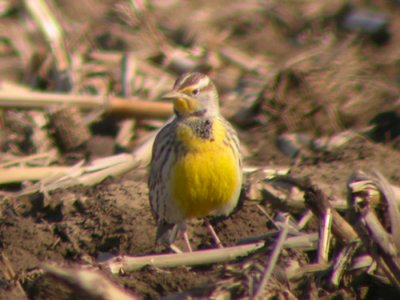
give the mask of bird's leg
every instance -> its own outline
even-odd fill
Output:
[[[184,241],[186,246],[188,250],[188,252],[192,252],[192,248],[189,240],[186,228],[181,230]],[[171,243],[167,246],[169,246],[170,250],[178,254],[183,253],[183,251],[177,246],[173,243]]]
[[[169,244],[169,246],[170,250],[176,253],[177,254],[183,253],[183,252],[179,247],[172,243],[173,244]]]
[[[161,245],[168,246],[168,247],[172,252],[177,253],[183,253],[183,252],[178,246],[174,244],[178,230],[182,232],[187,230],[186,229],[186,225],[185,223],[179,224],[169,223],[163,220],[159,221],[158,221],[157,227],[156,238],[156,245]],[[191,250],[190,246],[188,250]],[[185,238],[185,242],[186,244],[186,240]]]
[[[208,219],[205,219],[205,223],[212,237],[218,248],[224,248],[222,243],[218,236],[213,227],[210,223]]]
[[[184,240],[189,252],[192,252],[192,248],[189,240],[186,228],[184,228],[183,230],[182,228],[182,233]]]

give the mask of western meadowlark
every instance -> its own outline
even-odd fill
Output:
[[[221,116],[219,108],[219,97],[215,86],[208,76],[198,73],[183,74],[178,78],[171,92],[167,93],[164,98],[173,100],[175,119],[160,130],[156,137],[153,147],[150,171],[148,183],[151,208],[157,221],[156,244],[166,244],[171,246],[176,237],[177,227],[182,231],[187,247],[191,250],[186,231],[186,220],[193,218],[200,218],[212,215],[228,215],[236,207],[240,193],[242,182],[241,159],[239,141],[237,134],[228,121]]]

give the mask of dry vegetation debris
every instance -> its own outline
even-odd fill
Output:
[[[397,1],[234,1],[220,0],[211,2],[118,0],[103,1],[29,0],[0,2],[0,185],[0,299],[118,299],[259,298],[296,299],[301,298],[390,299],[399,295],[400,288],[399,153],[399,142],[400,7]],[[153,243],[155,226],[148,206],[146,182],[146,167],[155,132],[172,113],[172,105],[160,100],[178,75],[189,70],[209,73],[220,90],[223,114],[238,127],[243,146],[246,179],[241,204],[230,218],[211,220],[225,247],[215,250],[202,224],[195,221],[189,226],[196,253],[156,255]]]

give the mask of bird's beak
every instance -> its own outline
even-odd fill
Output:
[[[181,98],[184,98],[185,96],[185,95],[179,92],[173,90],[164,94],[162,98],[164,99],[173,100]]]
[[[196,106],[196,101],[192,99],[187,95],[183,93],[172,90],[164,95],[163,99],[173,100],[174,111],[182,115],[184,115],[192,112],[196,110],[197,104]]]

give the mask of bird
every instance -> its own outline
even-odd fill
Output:
[[[179,252],[179,248],[172,248],[178,231],[181,231],[188,250],[192,251],[186,229],[186,222],[191,219],[205,218],[209,216],[228,216],[237,206],[242,184],[242,159],[239,138],[233,126],[220,114],[219,96],[215,85],[208,75],[191,71],[178,77],[171,91],[164,95],[164,99],[172,100],[175,118],[161,129],[157,134],[153,144],[148,182],[150,207],[157,223],[156,240],[156,245],[168,245],[173,250]],[[212,227],[206,220],[208,226],[218,246],[220,242]]]

